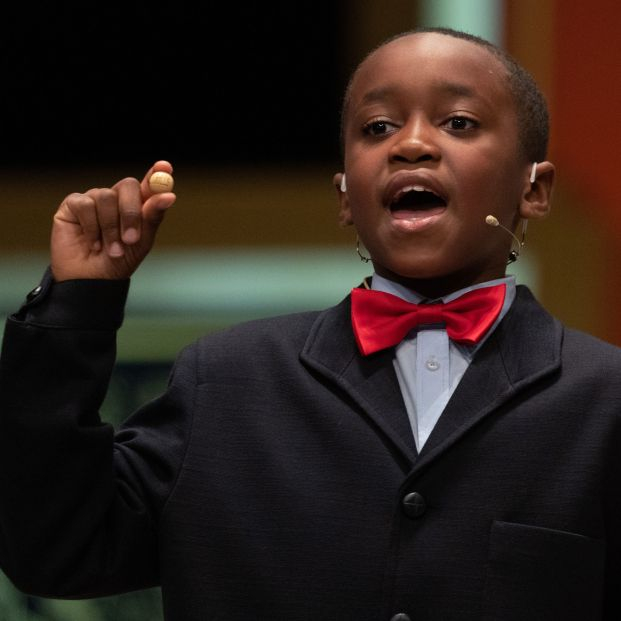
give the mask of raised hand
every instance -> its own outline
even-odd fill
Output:
[[[131,276],[151,249],[158,229],[168,208],[174,203],[176,196],[171,192],[154,193],[149,184],[149,179],[156,170],[172,174],[172,167],[169,162],[161,160],[152,166],[141,181],[131,177],[122,179],[110,188],[93,188],[83,193],[71,193],[63,200],[54,216],[51,237],[51,268],[56,282],[72,279],[124,279]]]

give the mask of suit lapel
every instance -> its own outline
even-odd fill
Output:
[[[562,335],[562,326],[540,306],[526,287],[520,286],[514,303],[504,319],[478,352],[452,396],[423,449],[416,466],[423,466],[454,444],[470,429],[493,412],[527,386],[560,368],[560,351]]]
[[[416,452],[412,432],[393,364],[393,349],[383,351],[371,356],[363,357],[359,355],[352,330],[350,317],[351,309],[349,295],[343,302],[321,314],[313,326],[301,355],[301,360],[330,381],[337,385],[357,404],[364,415],[394,446],[402,458],[410,465],[415,461]]]

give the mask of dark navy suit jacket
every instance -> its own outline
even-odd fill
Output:
[[[416,452],[389,350],[365,358],[358,355],[350,324],[350,298],[331,309],[250,322],[208,336],[187,347],[177,359],[167,392],[132,415],[116,432],[97,417],[114,360],[115,331],[121,321],[125,284],[75,281],[45,288],[7,322],[0,371],[0,561],[6,574],[25,592],[52,597],[90,597],[161,585],[167,621],[239,620],[388,621],[400,612],[417,621],[618,620],[621,616],[621,350],[559,324],[521,285],[511,310],[475,357],[419,456]]]

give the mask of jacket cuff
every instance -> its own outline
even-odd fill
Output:
[[[18,312],[13,315],[12,319],[43,327],[95,330],[115,330],[120,328],[123,322],[124,310],[130,283],[129,279],[121,280],[99,280],[83,279],[69,280],[58,283],[54,281],[50,268],[48,267],[39,285],[27,294],[25,301]]]

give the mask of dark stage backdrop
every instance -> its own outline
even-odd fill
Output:
[[[2,74],[0,106],[0,166],[59,166],[152,161],[161,157],[178,163],[259,164],[310,164],[338,159],[338,114],[345,77],[339,44],[340,3],[298,1],[294,2],[192,2],[173,2],[158,10],[152,2],[23,3],[4,8],[0,20],[0,70]]]

